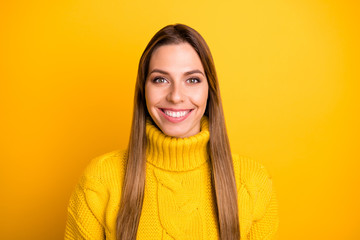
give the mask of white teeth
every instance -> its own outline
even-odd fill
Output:
[[[167,110],[164,111],[166,115],[176,118],[182,117],[188,114],[190,111],[179,111],[175,112]]]

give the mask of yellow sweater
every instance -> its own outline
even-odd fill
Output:
[[[137,239],[173,239],[180,240],[184,239],[205,240],[220,239],[214,202],[214,190],[211,184],[211,174],[207,146],[209,139],[208,120],[204,117],[201,121],[201,132],[194,136],[187,138],[174,138],[166,136],[148,121],[146,125],[147,143],[146,175],[145,192],[142,212],[137,234]],[[126,151],[114,151],[96,158],[89,164],[74,191],[71,197],[68,208],[68,218],[65,233],[65,239],[92,239],[96,240],[105,239],[116,240],[116,219],[119,208],[126,158]],[[263,166],[249,158],[233,155],[234,170],[238,192],[239,216],[241,239],[257,240],[273,239],[278,227],[278,217],[276,196],[272,184],[272,180]]]

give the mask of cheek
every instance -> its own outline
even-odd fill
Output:
[[[207,101],[208,97],[208,89],[206,88],[207,89],[202,89],[202,90],[197,92],[197,93],[193,95],[192,100],[193,98],[193,103],[199,107],[200,108],[206,108]]]
[[[149,108],[151,107],[152,103],[152,98],[153,94],[151,90],[148,86],[148,84],[146,84],[145,87],[145,97],[146,105],[148,109],[149,112],[150,109]]]
[[[161,93],[155,88],[151,86],[146,85],[145,88],[145,96],[146,104],[149,111],[149,108],[154,107],[154,105],[160,101],[161,97]]]

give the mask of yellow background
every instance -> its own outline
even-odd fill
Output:
[[[358,1],[292,0],[278,0],[198,1],[194,0],[172,1],[116,1],[112,0],[34,1],[16,1],[0,2],[0,188],[0,239],[62,239],[66,217],[66,208],[71,192],[84,168],[92,158],[112,150],[127,147],[137,66],[141,53],[154,33],[167,24],[184,23],[200,31],[212,50],[219,77],[228,130],[233,151],[257,159],[265,165],[273,177],[279,200],[281,222],[280,235],[282,240],[313,239],[360,239],[359,221],[360,207],[359,103],[360,10]]]

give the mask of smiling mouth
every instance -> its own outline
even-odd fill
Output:
[[[182,110],[184,109],[179,110],[160,108],[161,111],[167,116],[174,118],[182,118],[188,115],[193,109]]]

